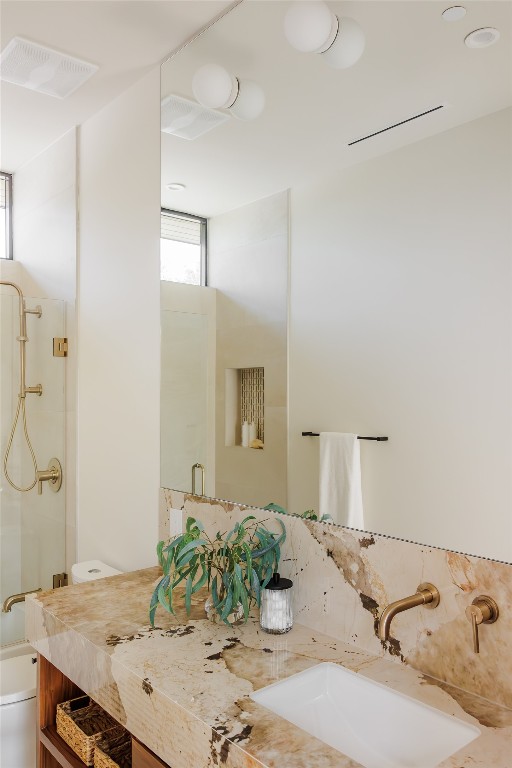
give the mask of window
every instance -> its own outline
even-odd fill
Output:
[[[179,212],[161,209],[161,280],[199,285],[206,285],[206,244],[207,236],[206,219]]]
[[[11,222],[12,210],[12,176],[6,173],[0,172],[0,258],[12,259],[12,226]]]

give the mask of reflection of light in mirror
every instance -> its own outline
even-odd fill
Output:
[[[445,21],[450,22],[457,21],[463,18],[466,14],[466,9],[462,6],[454,6],[443,10],[442,17]]]
[[[160,241],[161,247],[161,280],[191,284],[196,285],[200,285],[201,246],[179,242],[162,238]]]
[[[233,116],[241,120],[253,120],[262,113],[265,103],[265,95],[261,87],[253,81],[238,78],[232,75],[223,67],[217,64],[211,63],[198,68],[193,78],[192,87],[195,98],[203,107],[228,109]]]
[[[192,87],[195,98],[204,106],[210,108],[229,108],[234,102],[237,95],[238,87],[236,79],[223,67],[214,63],[210,63],[205,65],[198,69],[193,78]]]

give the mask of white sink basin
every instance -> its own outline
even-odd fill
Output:
[[[253,693],[251,698],[367,768],[434,768],[445,759],[480,735],[479,729],[455,717],[451,716],[333,663],[322,663],[309,669]]]

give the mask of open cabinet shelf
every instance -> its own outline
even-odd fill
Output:
[[[55,723],[57,704],[86,694],[43,656],[38,653],[38,687],[37,691],[38,699],[38,768],[86,768],[84,763],[58,734]],[[132,737],[132,768],[170,768],[140,742]]]
[[[58,764],[64,768],[84,768],[84,764],[71,749],[63,739],[58,735],[55,725],[50,725],[40,730],[39,735],[40,744],[53,758]],[[51,765],[47,762],[42,765]]]

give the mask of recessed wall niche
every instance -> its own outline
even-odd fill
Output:
[[[249,368],[229,368],[225,370],[225,446],[255,447],[254,440],[262,441],[258,447],[263,447],[264,441],[264,367],[251,367]]]

